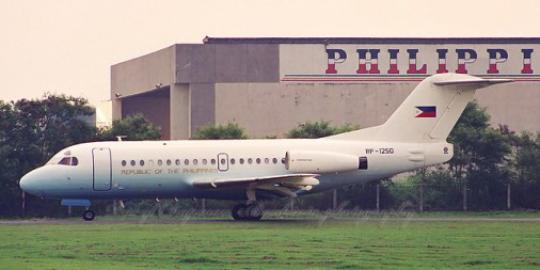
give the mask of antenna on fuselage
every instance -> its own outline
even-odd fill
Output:
[[[127,137],[126,135],[118,135],[120,136],[116,136],[118,142],[119,141],[123,141],[124,138],[128,138]]]

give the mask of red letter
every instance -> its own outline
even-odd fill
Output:
[[[357,71],[358,74],[366,74],[364,73],[376,74],[380,73],[380,72],[378,68],[378,53],[381,51],[378,49],[357,49],[359,60],[359,67]],[[369,61],[368,59],[367,61],[367,54],[369,51],[370,57]],[[367,67],[368,62],[370,64],[370,68],[368,72]]]
[[[337,63],[342,63],[346,60],[347,56],[345,51],[341,49],[326,49],[328,60],[326,72],[326,74],[336,74],[337,72],[335,65]]]
[[[531,60],[531,56],[533,52],[533,49],[522,49],[523,57],[523,67],[521,71],[522,74],[531,74],[533,73]]]
[[[477,54],[475,50],[471,49],[456,49],[456,52],[458,56],[458,68],[455,73],[461,73],[465,74],[468,72],[466,68],[466,64],[475,62],[477,58]]]
[[[419,69],[417,69],[416,56],[419,50],[417,49],[407,49],[407,51],[409,54],[409,67],[407,71],[408,74],[426,74],[427,72],[427,65],[425,64]]]
[[[508,57],[508,54],[506,50],[502,49],[487,49],[487,51],[489,55],[489,68],[486,73],[499,73],[499,71],[497,68],[497,63],[501,63],[506,61]]]

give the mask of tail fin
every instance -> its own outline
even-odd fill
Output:
[[[356,140],[361,139],[387,141],[420,142],[445,141],[454,126],[468,103],[473,100],[475,90],[494,84],[508,82],[512,80],[494,79],[485,79],[463,74],[446,73],[430,76],[419,83],[413,91],[383,125],[328,137],[330,139]]]

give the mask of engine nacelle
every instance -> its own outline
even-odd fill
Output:
[[[288,170],[295,173],[326,173],[350,171],[359,169],[359,157],[351,155],[339,153],[319,151],[299,151],[294,150],[286,152],[285,165]]]

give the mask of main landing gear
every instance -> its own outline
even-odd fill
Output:
[[[246,221],[257,221],[261,219],[263,215],[263,211],[259,204],[258,205],[256,201],[255,190],[254,188],[248,188],[246,191],[247,203],[243,204],[239,204],[235,206],[232,210],[232,216],[235,220]]]
[[[235,220],[246,221],[257,221],[261,219],[263,215],[263,211],[261,207],[256,203],[254,202],[255,203],[247,204],[239,204],[235,206],[232,210],[232,216]]]
[[[85,210],[82,215],[82,218],[86,221],[90,221],[94,220],[95,216],[95,212],[91,210]]]

